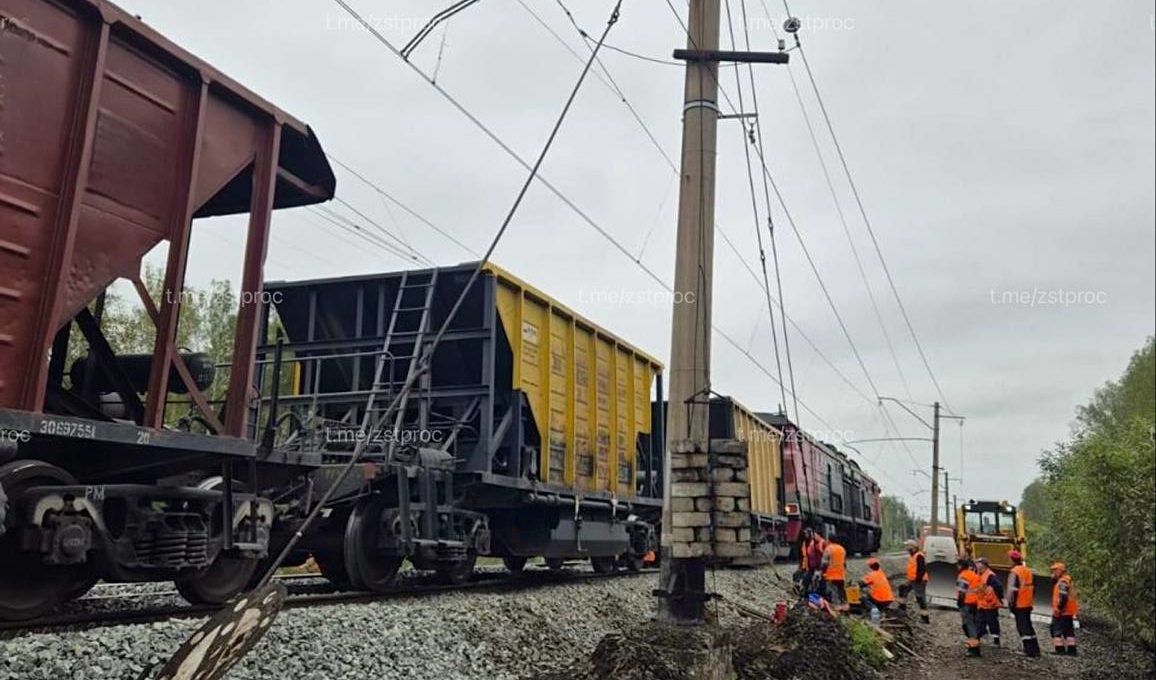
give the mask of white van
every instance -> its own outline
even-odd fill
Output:
[[[945,562],[955,564],[958,559],[957,547],[953,538],[945,536],[930,535],[924,538],[923,551],[927,562]]]

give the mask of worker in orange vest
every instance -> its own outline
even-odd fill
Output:
[[[806,528],[802,531],[799,551],[800,555],[799,568],[795,576],[795,580],[799,587],[801,594],[805,597],[813,592],[817,592],[817,587],[821,581],[817,582],[816,576],[821,558],[821,551],[816,558],[816,538],[814,532],[811,528]]]
[[[1013,614],[1025,655],[1029,657],[1039,657],[1041,653],[1037,637],[1031,619],[1031,615],[1034,605],[1034,577],[1031,571],[1024,563],[1022,554],[1016,550],[1012,550],[1007,554],[1013,565],[1007,579],[1006,589],[1007,597],[1007,605]]]
[[[833,534],[828,537],[821,563],[823,579],[826,585],[827,599],[834,604],[837,611],[848,611],[845,589],[846,571],[846,550],[841,544],[839,538]]]
[[[1052,612],[1051,632],[1055,654],[1077,655],[1075,631],[1075,618],[1078,614],[1079,608],[1075,586],[1063,562],[1056,562],[1050,567],[1054,583],[1052,597]]]
[[[959,570],[956,583],[957,599],[957,606],[960,612],[962,626],[966,639],[967,655],[977,657],[981,656],[977,616],[978,618],[979,591],[981,584],[980,577],[974,570],[972,561],[966,556],[961,556],[958,562]]]
[[[914,540],[907,540],[904,544],[909,556],[906,567],[906,582],[900,586],[900,609],[907,609],[907,599],[913,593],[919,607],[921,622],[930,624],[926,593],[926,589],[929,578],[925,556]]]
[[[873,557],[867,560],[868,572],[861,582],[863,589],[866,594],[868,603],[874,608],[881,610],[885,610],[890,608],[894,599],[892,588],[886,575],[881,569],[881,565],[878,559]]]
[[[991,633],[994,646],[1001,647],[999,612],[1003,602],[1003,586],[995,573],[991,568],[986,557],[981,557],[976,560],[977,571],[980,581],[977,617],[978,637],[982,639],[987,633]]]

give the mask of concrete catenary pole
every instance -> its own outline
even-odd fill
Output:
[[[939,521],[938,512],[939,457],[940,421],[940,404],[937,400],[933,405],[933,453],[931,480],[931,506],[930,510],[931,520],[931,530],[933,534],[937,533]]]
[[[944,483],[943,496],[945,524],[948,526],[952,526],[953,522],[952,515],[952,507],[950,501],[950,479],[948,469],[943,469],[943,479]]]
[[[718,61],[688,59],[686,69],[674,301],[667,437],[667,454],[665,458],[663,527],[672,527],[670,444],[677,441],[691,441],[706,449],[709,443],[709,409],[712,281],[714,234],[716,150],[718,116]],[[670,530],[662,533],[663,552],[660,589],[664,591],[702,592],[705,586],[705,563],[701,558],[672,559]],[[706,51],[719,50],[720,0],[690,0],[687,50]],[[701,601],[669,598],[660,600],[660,619],[684,623],[702,619]]]

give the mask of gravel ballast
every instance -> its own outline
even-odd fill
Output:
[[[453,593],[364,604],[328,606],[285,611],[250,655],[227,676],[231,680],[251,680],[284,677],[305,680],[372,677],[379,680],[516,679],[563,667],[593,650],[604,634],[634,627],[652,617],[657,603],[650,592],[657,584],[656,573],[560,584],[504,593]],[[0,642],[0,680],[33,680],[135,678],[147,664],[163,661],[201,624],[197,619],[49,634],[30,634]],[[726,599],[769,609],[785,596],[789,571],[780,569],[719,570],[708,576],[710,587],[725,597],[719,607],[720,617],[733,616]]]

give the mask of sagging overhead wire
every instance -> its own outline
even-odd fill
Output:
[[[480,253],[462,242],[451,234],[434,223],[388,192],[379,185],[369,179],[362,173],[356,170],[346,163],[331,154],[327,153],[328,158],[354,177],[372,189],[384,199],[389,201],[414,218],[440,235],[475,257],[480,257]]]
[[[437,26],[451,17],[479,1],[480,0],[460,0],[449,7],[434,15],[426,25],[404,46],[400,50],[401,57],[408,61],[410,55]]]
[[[794,34],[795,46],[802,59],[806,72],[844,172],[846,176],[859,211],[894,298],[930,379],[945,408],[950,412],[950,407],[932,368],[914,327],[882,251],[871,221],[868,216],[861,194],[850,170],[848,161],[834,129],[830,116],[817,84],[816,79],[805,50],[797,32]],[[783,4],[788,16],[792,16],[788,0],[783,0]]]
[[[759,208],[749,147],[746,142],[747,130],[739,129],[744,138],[743,148],[756,236],[762,272],[762,286],[766,299],[766,305],[769,312],[774,354],[779,377],[781,402],[785,410],[788,402],[785,385],[782,378],[783,373],[776,321],[771,302],[771,291],[767,263],[766,251],[763,242]],[[736,62],[734,69],[737,93],[740,110],[745,111],[745,105],[740,65]],[[737,50],[730,0],[725,3],[727,23],[732,48]],[[772,225],[769,200],[766,203],[768,224]],[[753,102],[756,122],[759,114],[756,98]],[[798,409],[795,403],[794,415],[798,426]],[[753,126],[749,135],[754,138]],[[748,62],[747,67],[753,72],[753,68]],[[752,95],[754,94],[752,72]],[[766,181],[764,176],[764,192]],[[773,225],[770,229],[773,234]]]
[[[903,388],[909,399],[911,398],[910,388],[894,347],[891,336],[885,324],[872,286],[868,277],[857,247],[852,236],[842,204],[838,197],[826,160],[818,141],[810,115],[806,107],[793,69],[789,63],[787,69],[789,78],[815,153],[845,237],[849,245],[861,279],[866,290],[874,315],[879,326]],[[777,41],[780,37],[765,0],[760,0],[765,18]],[[746,0],[742,0],[745,26],[745,4]],[[750,50],[749,31],[747,37],[747,49]]]

